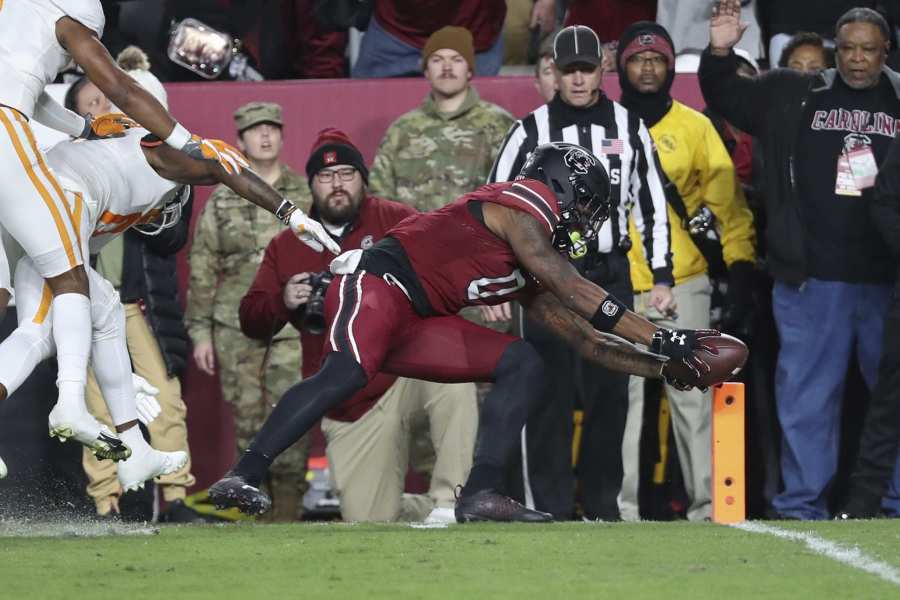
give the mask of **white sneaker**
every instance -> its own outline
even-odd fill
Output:
[[[453,524],[457,523],[454,508],[439,508],[435,507],[430,513],[423,523],[428,524]]]
[[[131,450],[107,427],[98,422],[94,417],[89,414],[83,404],[75,401],[66,401],[61,399],[54,407],[48,418],[50,437],[56,437],[62,442],[73,439],[90,449],[98,459],[110,459],[116,462],[126,459],[131,455]]]
[[[125,491],[142,489],[146,482],[160,476],[170,474],[182,468],[187,464],[188,456],[184,451],[162,452],[147,446],[147,450],[134,452],[130,457],[117,465],[118,478],[120,483]]]
[[[8,472],[7,468],[5,464],[2,459],[1,457],[0,460],[0,479],[1,479],[5,478]]]

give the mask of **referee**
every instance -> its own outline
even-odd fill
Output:
[[[512,125],[490,174],[490,181],[506,181],[514,177],[536,145],[554,141],[575,143],[592,150],[607,170],[612,186],[610,216],[586,256],[572,262],[584,275],[633,308],[633,290],[630,278],[628,220],[631,211],[655,282],[653,300],[661,312],[675,310],[671,289],[673,282],[669,228],[661,172],[649,132],[637,116],[611,100],[599,90],[602,77],[600,41],[594,31],[584,26],[569,26],[554,38],[554,70],[558,92],[552,100]],[[575,474],[572,467],[573,408],[581,407],[584,415],[577,471],[581,486],[584,516],[591,519],[619,520],[617,500],[623,477],[621,449],[628,405],[628,376],[584,364],[574,351],[516,311],[521,334],[539,350],[547,364],[548,382],[543,401],[533,409],[522,436],[522,500],[530,507],[552,513],[557,520],[574,517]]]

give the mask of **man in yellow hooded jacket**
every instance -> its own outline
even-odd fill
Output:
[[[674,284],[670,290],[659,288],[647,267],[642,244],[632,222],[630,230],[633,243],[629,254],[636,312],[664,327],[706,328],[710,326],[711,287],[706,259],[691,237],[688,221],[705,206],[714,216],[729,274],[730,315],[738,319],[749,316],[749,284],[755,259],[755,236],[752,216],[736,176],[734,165],[712,123],[702,114],[672,99],[670,90],[674,75],[674,47],[666,30],[655,23],[639,22],[627,28],[619,42],[618,68],[622,93],[621,104],[641,117],[648,128],[656,146],[662,170],[669,179],[667,192],[668,214],[671,231]],[[666,386],[676,444],[689,502],[687,515],[690,520],[708,520],[711,510],[711,469],[710,446],[711,400],[709,393],[696,390],[682,391]],[[621,516],[627,520],[639,518],[637,500],[640,434],[643,411],[644,379],[632,376],[629,394],[629,408],[623,448],[624,478],[619,500]]]

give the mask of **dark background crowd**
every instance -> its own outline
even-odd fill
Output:
[[[591,148],[622,181],[607,239],[575,263],[579,271],[664,328],[719,328],[748,342],[751,360],[737,379],[746,385],[748,514],[757,518],[809,519],[900,516],[900,471],[895,470],[900,434],[896,285],[900,238],[900,148],[892,141],[900,121],[900,1],[754,0],[714,3],[707,0],[364,0],[198,0],[194,1],[104,0],[107,23],[103,41],[114,57],[131,45],[146,52],[139,61],[130,50],[119,63],[145,86],[184,81],[425,77],[431,89],[420,106],[394,120],[368,165],[354,140],[327,122],[306,156],[295,163],[282,157],[284,123],[317,116],[263,99],[234,107],[234,130],[216,134],[236,141],[259,176],[324,224],[345,250],[367,247],[413,210],[431,211],[485,183],[512,179],[536,142],[571,140]],[[311,253],[268,215],[221,187],[162,241],[131,232],[94,260],[147,330],[128,335],[135,370],[163,391],[164,425],[148,431],[150,438],[186,451],[185,416],[192,399],[178,384],[188,363],[217,378],[235,421],[236,452],[243,450],[286,388],[317,371],[322,348],[321,300],[327,284],[327,258]],[[709,519],[711,514],[710,391],[683,392],[658,381],[600,372],[521,317],[519,306],[463,311],[473,322],[521,335],[538,347],[552,375],[541,406],[534,409],[522,437],[522,452],[508,474],[511,495],[560,519]],[[315,437],[301,440],[274,463],[267,485],[278,521],[342,516],[347,520],[443,519],[471,465],[479,401],[489,384],[443,385],[384,377],[324,419]],[[45,363],[0,411],[0,452],[12,472],[0,486],[0,514],[69,506],[104,517],[193,521],[237,518],[209,507],[188,466],[143,492],[122,495],[112,470],[94,464],[79,448],[44,444],[43,431],[54,366]],[[514,114],[479,97],[475,76],[531,77],[545,104],[530,114]],[[84,114],[110,109],[99,90],[70,72],[66,107]],[[676,78],[700,88],[707,108],[701,114],[672,97]],[[190,275],[186,289],[176,289],[175,253],[187,251]],[[620,98],[597,93],[605,73],[619,77]],[[643,122],[626,135],[627,118],[616,120],[613,99]],[[721,12],[725,5],[740,8],[746,32]],[[136,367],[146,353],[160,358],[144,373]],[[190,432],[195,454],[204,433]]]

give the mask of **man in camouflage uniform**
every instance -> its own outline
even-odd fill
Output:
[[[186,318],[189,333],[194,345],[193,356],[201,370],[212,376],[218,370],[223,398],[233,406],[238,453],[246,448],[281,395],[299,379],[300,347],[297,331],[286,329],[273,336],[269,343],[251,340],[241,333],[238,314],[239,302],[250,286],[268,242],[285,227],[268,212],[246,201],[224,186],[218,186],[200,213],[189,257],[191,271]],[[282,109],[278,104],[253,102],[239,108],[234,114],[238,135],[238,146],[246,155],[255,172],[287,199],[306,212],[312,202],[306,179],[281,163],[279,158],[282,147]],[[304,438],[275,461],[268,484],[273,500],[272,520],[291,521],[302,516],[302,499],[307,486],[305,477],[309,442]]]
[[[433,210],[485,183],[497,152],[514,119],[508,112],[496,105],[482,100],[470,82],[474,69],[474,49],[471,32],[463,28],[450,26],[440,29],[429,38],[422,53],[424,75],[431,85],[431,91],[419,107],[399,117],[388,129],[376,153],[370,176],[370,190],[374,195],[407,203],[422,211]]]
[[[428,40],[422,53],[424,75],[431,85],[431,91],[419,107],[399,117],[388,129],[376,153],[370,175],[370,190],[374,195],[407,203],[424,212],[440,208],[456,198],[486,183],[496,155],[515,118],[500,106],[482,100],[470,82],[474,69],[475,52],[471,32],[461,27],[448,26],[436,31]],[[509,308],[469,307],[460,313],[469,320],[502,331],[509,330]]]

